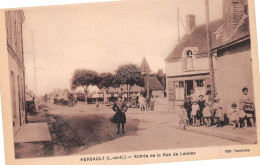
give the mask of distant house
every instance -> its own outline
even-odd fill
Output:
[[[165,89],[158,79],[157,80],[156,76],[154,76],[147,78],[146,76],[144,79],[145,84],[144,87],[145,85],[145,90],[147,90],[147,80],[149,80],[149,90],[152,97],[157,98],[159,97],[162,98],[164,97]]]
[[[85,102],[86,98],[85,99],[85,94],[82,92],[76,92],[75,95],[76,95],[77,101],[84,102]]]
[[[108,100],[110,101],[114,101],[118,100],[118,89],[113,87],[109,87],[107,92],[108,96]]]
[[[26,107],[25,94],[25,69],[24,62],[23,45],[22,24],[24,23],[25,19],[24,14],[22,10],[11,10],[5,12],[6,19],[7,41],[8,59],[9,67],[11,94],[12,115],[14,132],[15,134],[19,129],[20,127],[26,123],[26,112],[25,105]]]
[[[195,25],[195,15],[189,15],[186,17],[187,23],[187,27],[186,25],[187,32],[180,41],[174,48],[170,54],[165,60],[166,66],[166,79],[167,97],[170,102],[183,102],[186,96],[190,94],[191,89],[194,89],[194,92],[198,95],[205,95],[207,87],[210,87],[209,66],[207,55],[207,37],[206,24],[199,25]],[[222,20],[216,20],[211,22],[210,21],[211,35],[212,41],[214,42],[218,36],[217,33],[222,27]]]
[[[127,94],[129,91],[129,95],[130,97],[132,96],[136,96],[140,97],[141,94],[144,90],[144,88],[136,85],[132,86],[129,86],[128,92],[127,90],[127,86],[125,85],[121,85],[123,86],[119,87],[119,92],[122,93],[123,98],[127,98]]]
[[[93,93],[91,97],[87,98],[93,103],[97,102],[96,101],[100,102],[104,102],[105,98],[105,95],[107,95],[105,89],[101,89],[97,92]]]
[[[242,87],[248,87],[250,96],[253,97],[253,80],[252,65],[251,50],[250,37],[249,22],[249,18],[247,10],[247,1],[243,0],[228,0],[223,2],[223,27],[217,41],[213,46],[213,50],[216,55],[214,59],[215,76],[216,90],[221,101],[226,110],[233,102],[238,104],[239,98],[242,94]]]

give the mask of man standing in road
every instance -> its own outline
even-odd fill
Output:
[[[119,100],[115,103],[114,104],[112,108],[116,113],[117,118],[118,128],[117,134],[121,133],[120,132],[120,122],[122,125],[122,133],[125,134],[124,127],[125,122],[126,124],[126,117],[125,113],[127,110],[127,106],[125,102],[124,100],[123,102],[122,96],[119,96],[118,99]]]

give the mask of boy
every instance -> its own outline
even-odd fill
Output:
[[[203,121],[203,110],[205,107],[205,102],[204,97],[205,96],[201,95],[200,94],[198,102],[199,108],[199,110],[197,114],[197,117],[200,123],[198,124],[202,125],[204,124]]]
[[[187,113],[188,121],[188,127],[191,123],[191,118],[190,114],[191,116],[192,107],[192,103],[190,97],[191,96],[187,96],[185,102],[184,103],[184,107]]]
[[[234,102],[231,106],[232,107],[232,111],[230,115],[230,121],[232,122],[234,130],[236,127],[237,124],[239,128],[240,127],[239,120],[239,111],[237,110],[237,106]]]
[[[224,118],[223,109],[220,103],[220,99],[219,98],[215,98],[215,103],[213,105],[213,109],[215,112],[215,117],[217,120],[217,127],[221,127],[220,126],[222,127],[222,122]]]

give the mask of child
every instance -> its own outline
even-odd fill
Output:
[[[230,121],[232,122],[234,130],[236,127],[237,124],[239,128],[240,127],[239,120],[239,109],[238,111],[237,106],[234,102],[231,106],[232,107],[232,111],[230,115]]]
[[[184,103],[184,107],[187,113],[188,121],[188,127],[191,123],[191,117],[190,117],[192,109],[192,104],[190,96],[187,96],[185,102]]]
[[[205,107],[205,102],[204,97],[205,96],[201,95],[200,94],[198,102],[199,108],[199,110],[197,114],[197,117],[199,121],[200,126],[201,125],[203,125],[203,110]]]
[[[220,103],[220,99],[218,98],[217,98],[216,97],[215,102],[213,106],[213,110],[215,111],[215,117],[217,120],[217,127],[221,127],[220,126],[222,127],[222,122],[224,119],[223,109]]]
[[[141,96],[140,94],[140,97],[138,101],[139,101],[141,111],[145,111],[145,106],[144,105],[145,99],[142,94]]]
[[[192,107],[191,117],[193,121],[193,126],[197,126],[196,125],[198,126],[197,119],[196,115],[199,110],[199,104],[198,106],[197,102],[193,102]]]
[[[179,111],[178,112],[179,121],[180,127],[181,130],[185,130],[185,129],[188,124],[188,120],[187,113],[183,106],[179,106],[181,107]]]
[[[206,126],[210,127],[211,125],[212,110],[212,100],[210,97],[207,104],[206,102],[206,106],[203,111],[203,122],[205,123],[206,121]]]

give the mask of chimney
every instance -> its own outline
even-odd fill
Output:
[[[195,15],[187,15],[186,18],[187,25],[186,26],[187,32],[190,32],[195,25]]]
[[[222,1],[223,9],[223,23],[224,37],[224,41],[229,40],[232,36],[235,29],[241,20],[244,14],[248,14],[246,12],[248,3],[247,0],[224,0]]]
[[[157,73],[158,77],[163,77],[163,70],[162,69],[158,69],[158,75]]]

